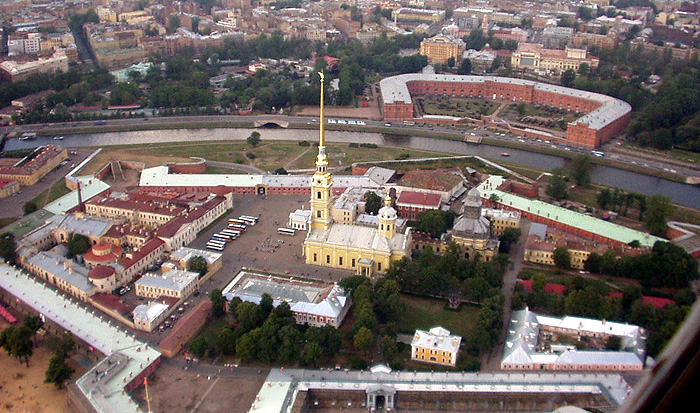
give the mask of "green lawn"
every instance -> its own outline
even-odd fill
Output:
[[[416,329],[428,330],[433,327],[437,326],[441,326],[449,330],[454,334],[464,337],[469,334],[474,327],[477,317],[479,311],[478,307],[462,305],[459,311],[454,311],[446,310],[446,301],[442,300],[414,297],[415,296],[402,295],[403,300],[406,304],[406,309],[400,316],[398,323],[398,331],[412,335]]]

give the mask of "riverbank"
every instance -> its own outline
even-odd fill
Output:
[[[179,118],[144,118],[142,123],[117,124],[95,125],[82,125],[74,123],[65,127],[53,127],[49,129],[36,130],[37,135],[44,136],[76,134],[89,134],[119,132],[185,129],[254,128],[255,122],[247,120],[191,120]],[[323,128],[328,131],[336,131],[374,133],[407,137],[412,136],[437,138],[458,141],[464,141],[464,132],[460,130],[448,131],[441,131],[419,128],[413,128],[409,129],[389,126],[372,126],[329,124]],[[687,177],[680,174],[646,167],[642,165],[631,164],[604,157],[592,157],[593,163],[680,183],[686,183]],[[572,159],[580,153],[556,148],[540,146],[518,142],[484,137],[481,142],[488,145],[525,151],[555,156],[568,160]],[[290,121],[287,129],[318,130],[318,122]]]

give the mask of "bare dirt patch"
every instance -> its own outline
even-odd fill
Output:
[[[30,358],[29,369],[23,362],[19,362],[16,358],[8,356],[4,350],[0,350],[0,404],[0,411],[7,412],[26,412],[61,413],[71,410],[67,403],[67,392],[65,388],[59,390],[52,384],[44,384],[45,374],[52,354],[47,347],[44,340],[40,339],[38,348],[34,348],[34,355]],[[71,379],[75,379],[84,373],[84,369],[69,361],[69,365],[76,370]]]
[[[146,168],[162,165],[175,162],[192,162],[191,158],[171,156],[172,155],[152,155],[141,153],[137,153],[124,150],[103,150],[91,160],[88,164],[83,167],[79,173],[81,175],[87,175],[96,173],[107,164],[114,161],[125,161],[140,162],[144,163]]]

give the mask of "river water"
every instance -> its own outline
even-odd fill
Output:
[[[35,140],[20,141],[13,139],[6,142],[5,150],[12,150],[28,148],[49,144],[60,144],[65,147],[94,147],[150,143],[237,140],[245,140],[254,129],[226,129],[188,129],[118,132],[87,134],[65,135],[63,141],[57,141],[50,137],[39,137]],[[501,158],[503,148],[482,144],[469,144],[458,141],[425,137],[386,135],[377,133],[326,131],[327,142],[344,143],[372,143],[382,146],[391,146],[421,150],[427,150],[458,155],[477,155],[497,161]],[[599,184],[618,187],[624,190],[649,195],[661,194],[670,197],[675,203],[700,210],[700,188],[646,175],[600,165],[596,165],[592,172],[592,180]],[[508,162],[550,171],[555,168],[565,166],[565,160],[561,157],[508,148]],[[318,131],[293,129],[255,129],[260,132],[262,140],[307,140],[311,142],[318,140]]]

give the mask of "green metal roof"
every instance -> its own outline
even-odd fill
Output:
[[[583,214],[537,200],[532,200],[496,189],[505,181],[505,177],[493,175],[480,184],[477,188],[484,199],[489,199],[493,193],[499,198],[501,204],[510,207],[545,218],[553,220],[569,226],[593,233],[626,244],[636,240],[643,246],[652,247],[656,241],[668,241],[662,238]]]

